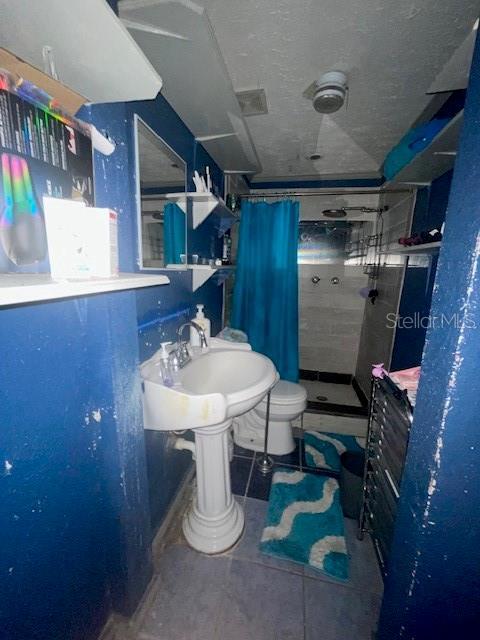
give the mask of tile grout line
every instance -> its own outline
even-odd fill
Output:
[[[248,497],[248,493],[250,485],[252,475],[253,471],[253,466],[255,462],[255,451],[254,453],[250,468],[250,470],[246,485],[244,497],[245,499]]]
[[[314,583],[319,582],[326,584],[331,585],[345,589],[349,592],[354,592],[358,594],[366,593],[371,596],[375,597],[379,596],[380,598],[383,597],[383,592],[373,590],[367,587],[362,587],[359,585],[354,585],[347,582],[343,582],[332,579],[328,579],[328,576],[324,577],[316,577],[309,575],[303,574],[304,580],[310,581]]]
[[[219,627],[219,623],[223,604],[226,593],[226,588],[228,583],[230,579],[230,575],[233,557],[234,556],[227,556],[227,569],[225,572],[223,583],[223,593],[220,602],[221,606],[217,607],[214,627],[213,638],[212,640],[221,640],[222,636]]]
[[[233,456],[233,458],[247,459],[251,459],[253,457],[251,456],[242,454],[234,453]]]
[[[302,612],[303,616],[303,640],[306,640],[307,626],[306,603],[306,589],[305,576],[303,572],[302,577],[302,594],[303,608]]]
[[[274,566],[263,562],[257,559],[250,559],[247,555],[237,556],[232,555],[232,559],[238,561],[255,565],[264,568],[271,570],[277,571],[283,574],[287,574],[297,576],[301,578],[305,577],[303,571],[301,572],[292,571],[291,569],[278,566]],[[289,562],[287,559],[285,562]]]

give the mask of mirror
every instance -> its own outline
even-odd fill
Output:
[[[136,146],[137,190],[137,217],[140,269],[157,269],[185,262],[187,250],[186,243],[186,217],[182,210],[171,200],[165,197],[170,193],[184,193],[186,189],[186,164],[158,135],[135,114],[134,121]]]

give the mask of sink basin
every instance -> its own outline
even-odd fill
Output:
[[[144,384],[144,428],[164,431],[194,429],[216,425],[246,412],[256,406],[278,379],[278,375],[272,362],[264,356],[252,351],[228,349],[215,349],[196,357],[180,371],[178,384],[170,388],[161,383],[159,375],[159,357],[156,353],[152,358],[141,365],[141,374]]]
[[[231,427],[233,418],[252,409],[276,383],[278,375],[272,362],[263,355],[244,348],[216,348],[196,357],[179,372],[178,383],[170,389],[161,383],[159,373],[159,352],[140,366],[144,387],[143,399],[144,425],[146,429],[165,431],[194,429],[195,444],[178,437],[174,448],[192,450],[196,466],[196,497],[184,515],[182,528],[186,539],[195,550],[209,554],[217,554],[231,548],[241,536],[244,528],[244,511],[232,494],[230,477]]]

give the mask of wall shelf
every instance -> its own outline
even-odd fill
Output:
[[[121,102],[155,98],[162,86],[162,79],[124,26],[104,0],[45,0],[41,2],[0,0],[0,39],[2,46],[37,69],[43,70],[45,66],[43,51],[45,44],[50,47],[55,69],[61,82],[83,96],[88,102]]]
[[[208,265],[188,265],[187,267],[192,270],[192,291],[196,291],[198,289],[214,275],[218,286],[221,284],[235,271],[235,265],[224,265],[216,267],[211,267]]]
[[[188,208],[188,201],[191,201],[192,207],[192,219],[193,229],[195,229],[210,215],[214,216],[216,220],[216,226],[219,238],[234,225],[235,221],[239,220],[239,216],[235,214],[228,208],[223,200],[212,193],[194,192],[188,192],[186,193],[174,193],[166,194],[166,198],[173,201],[187,214]]]
[[[216,162],[221,169],[245,173],[256,173],[262,169],[248,127],[247,120],[242,112],[206,10],[200,3],[186,2],[166,2],[162,0],[119,2],[120,15],[138,45],[165,80],[164,96],[195,137]],[[179,78],[189,79],[179,83]]]
[[[235,265],[224,265],[212,267],[210,265],[178,264],[168,264],[165,268],[170,270],[183,271],[191,270],[192,274],[192,291],[195,291],[211,278],[214,277],[217,284],[218,285],[222,284],[234,271],[236,267]]]
[[[441,241],[437,241],[439,242],[435,242],[418,245],[410,246],[408,247],[400,246],[381,251],[379,255],[429,255],[438,252],[441,246]]]
[[[432,141],[429,146],[420,153],[406,166],[397,173],[389,182],[395,184],[403,183],[418,186],[427,186],[434,180],[449,170],[454,166],[459,135],[463,120],[463,109],[442,129]]]
[[[89,295],[169,284],[170,280],[166,275],[153,274],[121,273],[118,277],[81,280],[53,280],[49,274],[0,274],[0,307],[5,306],[35,302],[53,300]]]

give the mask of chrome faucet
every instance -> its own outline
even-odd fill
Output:
[[[182,343],[182,337],[183,331],[185,327],[190,326],[194,327],[198,333],[200,338],[200,344],[202,348],[206,348],[208,346],[206,337],[203,328],[197,323],[193,321],[188,321],[180,326],[177,332],[178,343]]]
[[[194,327],[199,334],[201,347],[204,348],[208,346],[204,330],[199,324],[193,321],[188,321],[180,326],[177,332],[177,342],[174,349],[170,353],[172,360],[173,367],[179,369],[183,368],[191,359],[187,344],[182,338],[183,330],[188,326]]]

